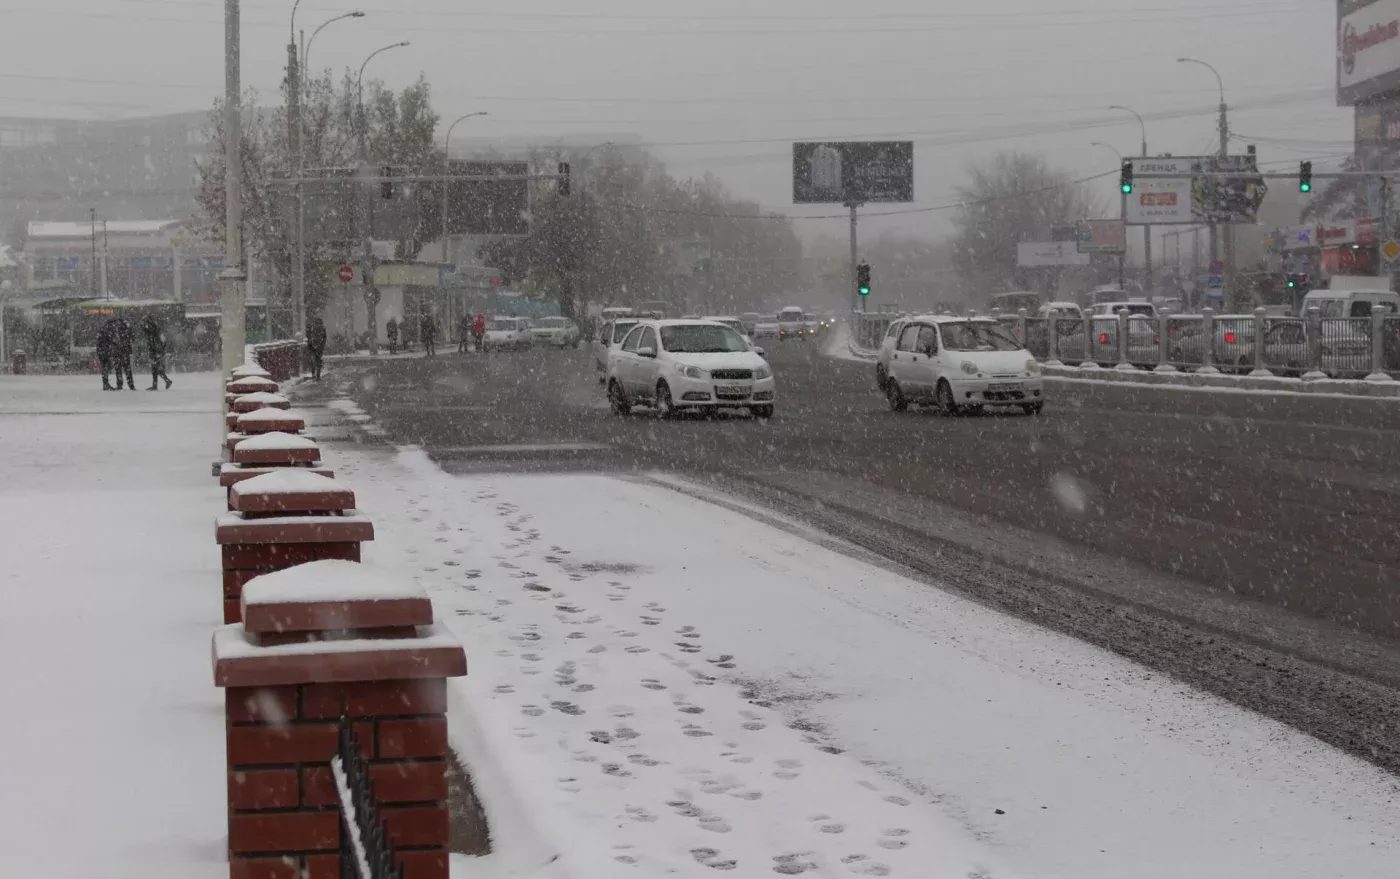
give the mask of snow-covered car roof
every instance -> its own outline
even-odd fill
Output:
[[[924,314],[901,317],[900,320],[907,322],[915,321],[937,323],[967,322],[972,321],[991,323],[1001,323],[993,318],[980,315],[976,317],[941,314]]]

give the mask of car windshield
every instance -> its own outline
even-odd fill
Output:
[[[1155,307],[1149,304],[1128,304],[1114,307],[1114,313],[1124,311],[1131,315],[1153,316],[1155,313]]]
[[[1021,349],[1021,345],[1009,331],[997,323],[987,321],[946,322],[940,325],[944,348],[951,351],[1013,351]]]
[[[676,353],[710,353],[741,352],[749,350],[742,338],[732,329],[726,326],[709,324],[690,324],[661,327],[661,339],[663,347],[666,351]]]
[[[551,317],[540,320],[536,325],[538,328],[551,329],[561,329],[567,327],[567,319],[560,317]]]
[[[1306,304],[1306,308],[1317,307],[1322,318],[1341,318],[1347,316],[1346,310],[1347,300],[1343,299],[1317,299]]]

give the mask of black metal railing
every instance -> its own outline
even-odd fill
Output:
[[[332,761],[332,771],[335,776],[341,810],[340,856],[341,879],[402,879],[402,869],[394,867],[394,853],[375,800],[367,762],[362,755],[348,718],[341,718],[338,753]]]

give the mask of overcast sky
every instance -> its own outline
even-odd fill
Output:
[[[1036,150],[1077,176],[1116,171],[1117,157],[1088,143],[1102,140],[1131,155],[1140,147],[1137,121],[1107,105],[1127,104],[1147,118],[1149,149],[1183,155],[1215,150],[1217,82],[1205,67],[1175,63],[1184,54],[1212,62],[1224,79],[1233,132],[1258,144],[1261,161],[1287,170],[1301,158],[1339,157],[1349,151],[1352,110],[1334,106],[1335,7],[1320,0],[988,0],[960,3],[919,0],[523,0],[487,4],[459,0],[303,0],[296,24],[308,32],[335,14],[359,8],[368,16],[331,25],[316,41],[311,66],[355,67],[378,46],[407,39],[413,47],[380,55],[366,73],[399,88],[423,72],[433,85],[436,108],[447,118],[482,109],[491,115],[457,127],[464,137],[540,138],[631,132],[653,143],[676,175],[716,172],[741,194],[794,215],[834,212],[790,207],[790,140],[908,138],[916,141],[917,208],[947,204],[967,162],[1002,149]],[[222,3],[217,0],[0,0],[0,115],[116,118],[207,108],[222,86]],[[273,99],[284,68],[291,1],[244,0],[243,76]],[[869,231],[893,227],[943,234],[948,211],[931,210],[870,221]],[[842,232],[840,220],[819,220],[803,228]],[[1117,179],[1096,182],[1109,200]]]

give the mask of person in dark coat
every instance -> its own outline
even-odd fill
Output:
[[[109,378],[109,373],[112,368],[115,348],[115,323],[114,319],[107,319],[99,328],[96,339],[96,350],[102,375],[102,386],[104,391],[114,390]]]
[[[459,346],[459,353],[467,353],[470,342],[472,321],[471,317],[464,313],[458,324]]]
[[[166,362],[167,346],[164,331],[160,323],[154,315],[148,315],[142,322],[141,328],[148,350],[151,364],[152,384],[147,390],[158,390],[158,380],[163,379],[165,383],[165,388],[169,389],[173,383],[166,373]]]
[[[391,356],[397,354],[399,338],[399,324],[396,318],[391,316],[387,321],[385,330],[390,350]]]
[[[118,314],[113,321],[113,361],[115,369],[115,385],[118,390],[123,389],[123,374],[128,389],[135,390],[132,368],[132,357],[134,345],[134,334],[132,328],[125,318]]]
[[[327,332],[323,320],[318,317],[313,319],[307,331],[307,348],[312,360],[312,378],[317,381],[321,379],[323,359],[327,341]]]
[[[421,320],[420,327],[420,332],[425,351],[426,356],[431,357],[436,357],[435,347],[437,332],[437,325],[435,320],[431,313],[425,313]]]

